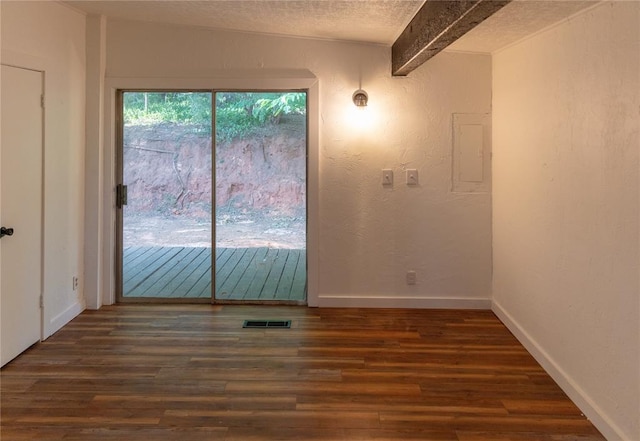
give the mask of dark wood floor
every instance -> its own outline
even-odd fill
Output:
[[[321,440],[331,441],[400,440],[481,441],[490,440],[604,440],[570,400],[490,311],[315,309],[301,307],[218,305],[120,305],[84,312],[47,341],[38,344],[1,370],[1,440],[136,440],[224,441]],[[292,319],[292,329],[242,329],[243,319]]]
[[[264,248],[216,248],[216,300],[268,301],[284,301],[303,303],[306,298],[306,250],[277,249],[262,247]],[[123,297],[128,298],[211,298],[211,248],[195,247],[131,247],[124,250],[123,263]]]

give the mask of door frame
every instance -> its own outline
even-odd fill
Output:
[[[319,90],[318,79],[310,72],[306,70],[259,72],[253,71],[221,72],[206,78],[131,78],[109,77],[105,78],[105,99],[104,154],[99,158],[104,172],[104,191],[98,195],[103,207],[103,222],[86,233],[97,240],[101,238],[103,242],[101,267],[85,268],[85,272],[100,280],[101,292],[96,294],[97,306],[116,303],[116,242],[115,204],[117,132],[118,128],[116,99],[118,90],[211,90],[265,91],[282,90],[305,90],[307,94],[308,115],[307,120],[307,142],[308,148],[307,171],[307,306],[318,307],[319,225]],[[99,188],[98,182],[94,182],[95,188]]]

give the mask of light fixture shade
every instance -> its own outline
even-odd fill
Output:
[[[360,89],[358,89],[353,93],[352,98],[352,99],[354,103],[357,107],[366,107],[368,102],[368,95],[364,90]]]

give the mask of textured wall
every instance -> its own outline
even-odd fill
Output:
[[[489,194],[451,194],[451,113],[489,113],[491,104],[491,59],[485,55],[441,54],[407,78],[391,78],[390,73],[390,48],[382,46],[266,36],[120,21],[108,23],[107,54],[107,77],[206,77],[208,73],[222,69],[308,69],[318,77],[320,88],[320,148],[319,291],[321,304],[346,304],[368,306],[379,304],[400,306],[408,304],[462,306],[454,299],[481,300],[465,306],[488,305],[491,287],[491,199]],[[370,96],[370,104],[365,112],[356,112],[350,97],[361,81]],[[420,174],[420,186],[411,189],[404,184],[405,168],[417,168]],[[396,184],[391,190],[381,186],[381,171],[384,167],[395,170]],[[405,273],[410,269],[417,272],[418,285],[406,286]]]
[[[83,236],[83,182],[85,113],[85,17],[56,2],[2,2],[2,61],[45,71],[45,98],[44,211],[44,336],[52,334],[85,307],[81,288],[74,292],[72,288],[72,279],[74,275],[82,276]]]
[[[494,181],[493,186],[494,277],[493,284],[495,308],[584,411],[610,439],[640,440],[639,327],[639,194],[638,171],[640,88],[639,42],[640,6],[637,2],[608,2],[577,16],[563,24],[494,55],[493,74]]]

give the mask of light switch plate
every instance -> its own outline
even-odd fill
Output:
[[[407,169],[406,172],[406,184],[409,185],[418,185],[419,181],[418,180],[418,173],[417,169]]]
[[[382,184],[385,186],[389,186],[393,185],[393,170],[389,169],[383,169],[382,172]]]

